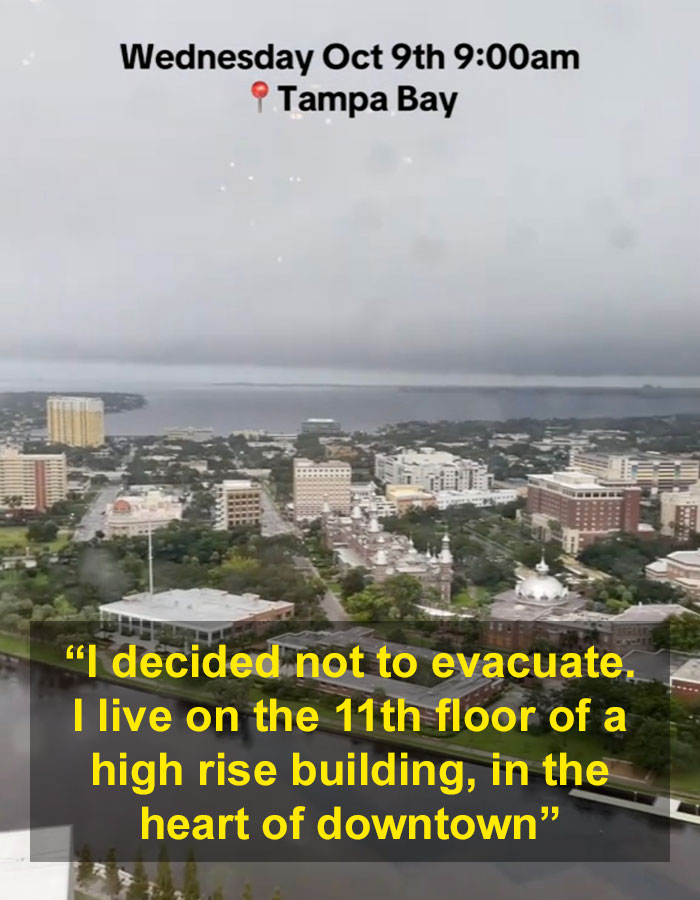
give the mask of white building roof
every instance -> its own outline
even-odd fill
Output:
[[[224,480],[221,485],[224,492],[241,490],[239,491],[250,490],[258,486],[249,479],[237,479],[233,480]]]
[[[73,897],[71,871],[71,829],[67,826],[41,829],[4,832],[0,833],[0,894],[14,900],[68,900]]]
[[[101,605],[100,612],[125,616],[133,616],[153,622],[186,626],[192,623],[218,629],[224,624],[249,618],[270,611],[289,607],[293,605],[284,601],[271,601],[260,598],[257,594],[249,593],[238,595],[211,588],[194,588],[188,590],[176,589],[159,592],[151,595],[147,592],[129,595],[118,601]]]
[[[692,551],[676,551],[669,554],[667,558],[684,565],[691,566],[696,566],[700,567],[700,550],[694,550]]]
[[[700,683],[700,658],[690,658],[677,669],[673,673],[671,677],[671,685],[676,681],[682,681]]]

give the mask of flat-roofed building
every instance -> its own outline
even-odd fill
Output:
[[[294,515],[297,520],[308,520],[320,517],[326,502],[332,512],[348,516],[351,505],[351,478],[352,470],[349,463],[337,460],[316,462],[303,458],[296,458],[294,464],[293,501]]]
[[[337,434],[342,431],[340,424],[334,418],[308,418],[301,423],[301,433],[305,434],[328,435],[332,435]]]
[[[255,525],[260,523],[262,510],[261,489],[258,484],[249,479],[234,479],[224,481],[217,487],[216,496],[216,529],[223,530],[236,526]]]
[[[213,428],[207,427],[201,427],[185,426],[183,427],[172,427],[166,430],[164,438],[169,441],[185,441],[201,443],[211,442],[214,438],[214,432]]]
[[[437,507],[436,495],[419,486],[403,484],[387,484],[385,491],[386,499],[396,507],[397,514],[402,515],[414,509],[419,509],[423,510]]]
[[[439,491],[435,496],[438,509],[443,510],[456,506],[471,505],[481,508],[502,505],[514,502],[519,498],[516,490],[508,489],[494,489],[489,490],[443,491]]]
[[[47,399],[47,429],[49,443],[62,444],[74,447],[98,447],[105,443],[104,420],[104,404],[102,398],[69,396],[52,396]]]
[[[641,489],[635,486],[613,486],[596,481],[593,477],[582,472],[569,470],[550,474],[528,476],[527,504],[524,516],[534,534],[544,540],[559,539],[565,552],[575,555],[595,541],[608,535],[622,531],[636,534],[639,528]]]
[[[685,541],[700,530],[700,482],[696,482],[686,491],[675,491],[662,493],[660,499],[660,507],[661,533]]]
[[[629,483],[654,492],[688,486],[700,481],[700,460],[684,457],[673,457],[650,452],[639,454],[615,454],[595,452],[573,448],[570,455],[570,466],[600,481],[612,483]]]
[[[101,605],[98,612],[102,623],[114,626],[119,634],[135,634],[143,640],[157,640],[164,630],[187,645],[197,643],[205,646],[225,641],[240,632],[252,629],[258,624],[293,618],[295,605],[291,602],[266,600],[254,593],[234,594],[211,588],[170,589],[155,593],[144,592],[131,594],[118,601]]]
[[[418,450],[402,450],[393,454],[375,454],[375,476],[386,484],[410,484],[432,492],[448,490],[487,490],[491,487],[492,478],[485,463],[460,457],[445,451],[437,451],[429,447],[424,447]]]
[[[353,697],[359,695],[372,698],[380,705],[384,699],[401,700],[419,710],[422,723],[435,725],[438,721],[437,708],[442,698],[458,700],[462,712],[470,706],[485,706],[504,687],[504,680],[483,675],[484,662],[479,663],[470,677],[459,672],[432,685],[419,684],[414,678],[411,682],[401,679],[380,677],[376,656],[383,647],[394,657],[401,653],[408,653],[431,666],[438,652],[424,647],[389,642],[375,638],[372,629],[352,628],[347,630],[290,633],[268,638],[268,649],[277,644],[285,658],[295,660],[298,653],[314,651],[319,655],[333,651],[346,652],[357,645],[364,654],[366,671],[362,677],[353,676],[350,672],[334,677],[326,676],[321,669],[316,675],[308,664],[304,669],[304,681],[318,690],[336,695]]]
[[[61,826],[0,832],[0,894],[8,900],[74,900],[73,853],[71,827]]]
[[[58,502],[66,498],[68,488],[66,459],[65,454],[25,454],[14,448],[8,448],[0,452],[0,507],[32,510],[43,512]]]

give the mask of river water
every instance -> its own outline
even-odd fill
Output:
[[[537,807],[542,799],[560,806],[560,820],[533,843],[521,842],[519,861],[500,862],[495,858],[500,849],[491,842],[489,862],[419,862],[423,849],[418,845],[402,861],[304,862],[200,862],[203,881],[223,881],[234,898],[247,878],[254,882],[256,899],[269,897],[276,885],[281,887],[284,900],[320,900],[364,897],[409,900],[428,897],[515,898],[544,900],[577,897],[689,900],[698,896],[700,830],[690,826],[672,826],[670,836],[671,862],[652,862],[648,860],[663,844],[661,820],[572,800],[565,791],[533,783],[526,789],[508,789],[508,799],[495,804],[516,811],[523,798],[517,792],[528,790],[528,805]],[[114,834],[131,844],[139,827],[131,815],[135,798],[128,789],[110,789],[111,795],[102,794],[96,809],[85,762],[96,748],[116,758],[116,749],[133,751],[136,746],[146,758],[153,751],[152,740],[164,740],[163,736],[136,737],[136,745],[108,736],[72,735],[73,698],[78,691],[88,705],[103,696],[134,705],[162,703],[177,713],[182,704],[103,683],[76,683],[52,671],[22,668],[0,678],[0,829],[23,827],[29,823],[30,763],[30,730],[32,735],[32,761],[42,769],[32,782],[34,791],[49,799],[58,821],[93,810],[91,843]],[[223,749],[229,757],[254,761],[264,757],[281,763],[294,749],[303,751],[306,758],[339,758],[350,752],[366,751],[377,758],[385,752],[378,746],[336,735],[319,733],[303,736],[289,734],[263,735],[252,730],[227,738],[207,733],[197,736],[199,758],[212,758]],[[328,801],[314,790],[302,799],[313,810],[325,803],[349,803],[348,794],[342,789]],[[386,809],[378,787],[372,796],[354,800],[355,811]],[[177,758],[186,759],[185,734],[181,731],[168,734],[165,746],[177,748]],[[574,859],[611,858],[618,853],[638,855],[645,862],[570,862]],[[285,787],[275,800],[278,806],[291,808],[298,799]],[[488,769],[469,765],[468,773],[483,778]],[[461,844],[460,860],[475,854],[470,845]],[[437,806],[454,807],[456,802],[439,794]],[[233,812],[239,804],[226,798],[221,807]],[[208,796],[199,811],[212,811],[211,800]],[[30,677],[34,682],[30,729]],[[534,862],[545,853],[554,861]],[[234,849],[226,859],[243,858]],[[177,809],[184,809],[187,801],[179,797]],[[161,801],[150,798],[154,808]],[[227,789],[219,789],[220,800]]]

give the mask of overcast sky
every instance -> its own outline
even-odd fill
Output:
[[[214,363],[391,372],[545,374],[700,374],[700,215],[697,33],[700,22],[699,0],[523,0],[297,2],[233,3],[229,0],[4,0],[0,8],[0,299],[3,309],[0,349],[5,358]],[[336,39],[356,47],[430,41],[448,51],[459,41],[579,49],[579,72],[491,71],[487,69],[327,73],[316,59],[309,74],[250,72],[125,72],[118,43],[147,40],[174,50],[194,41],[199,47],[316,49]],[[350,90],[387,90],[392,107],[397,82],[460,93],[452,119],[437,113],[366,114],[351,120],[340,114],[316,113],[294,118],[282,111],[276,83]],[[273,87],[260,116],[248,91],[256,76]]]

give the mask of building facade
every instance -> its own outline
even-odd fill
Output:
[[[337,460],[321,462],[316,462],[298,457],[294,461],[293,484],[293,499],[294,515],[297,520],[310,520],[320,517],[326,501],[331,510],[342,515],[348,515],[351,507],[351,467],[349,463]]]
[[[105,522],[105,534],[107,538],[132,537],[147,534],[182,518],[183,503],[176,497],[154,489],[143,493],[124,495],[117,498],[113,504],[107,506]]]
[[[576,471],[566,471],[549,474],[528,476],[528,488],[526,508],[524,518],[535,535],[544,540],[559,539],[565,552],[575,555],[595,541],[608,535],[622,531],[636,534],[639,530],[641,490],[635,486],[610,486],[596,481],[589,475]]]
[[[700,530],[700,482],[693,484],[688,491],[675,491],[662,493],[660,499],[661,534],[686,541]]]
[[[700,461],[683,457],[672,457],[654,453],[638,454],[611,454],[594,452],[573,448],[570,455],[571,467],[586,474],[599,481],[617,484],[628,483],[653,492],[691,486],[700,480]]]
[[[486,464],[474,460],[462,458],[448,452],[436,451],[427,447],[419,450],[404,450],[394,454],[375,454],[375,476],[386,484],[411,484],[434,493],[440,491],[489,490],[493,478],[488,472]]]
[[[509,489],[494,490],[439,491],[435,496],[437,508],[443,510],[454,506],[473,505],[481,508],[507,504],[518,500],[518,491]]]
[[[423,487],[401,484],[387,484],[385,491],[386,500],[395,506],[398,515],[403,515],[414,509],[426,510],[437,507],[436,495],[422,488]]]
[[[118,634],[134,634],[145,640],[159,640],[166,628],[169,635],[188,646],[195,643],[206,646],[228,640],[237,633],[254,629],[255,625],[293,618],[295,604],[284,601],[267,601],[255,593],[233,594],[211,588],[194,588],[186,590],[176,589],[152,593],[138,593],[125,596],[122,600],[101,605],[99,609],[100,622],[116,629]]]
[[[166,430],[164,436],[165,440],[172,441],[183,441],[201,443],[211,442],[214,438],[214,428],[185,426],[186,427],[172,427]]]
[[[16,449],[9,448],[0,452],[0,507],[17,508],[42,512],[67,497],[67,470],[65,454],[25,454]]]
[[[261,518],[262,506],[260,486],[252,480],[226,480],[219,485],[216,492],[216,528],[222,530],[244,525],[259,525]]]
[[[654,650],[654,633],[657,627],[671,617],[687,612],[686,608],[677,604],[640,604],[630,607],[617,615],[586,609],[587,599],[570,590],[549,573],[547,565],[542,560],[533,575],[518,583],[515,588],[495,596],[487,620],[482,624],[486,644],[505,650],[529,650],[536,642],[545,641],[553,647],[573,649],[593,645],[599,649],[622,653],[634,650]]]
[[[105,443],[104,418],[104,404],[101,398],[64,396],[55,396],[47,398],[47,432],[49,442],[75,447],[98,447]]]
[[[340,424],[331,418],[308,418],[301,423],[301,433],[305,434],[326,435],[335,435],[342,431]]]
[[[362,696],[370,698],[378,705],[385,699],[402,700],[419,711],[421,723],[436,725],[438,721],[437,708],[442,699],[457,700],[462,713],[470,706],[485,706],[504,688],[504,680],[483,675],[484,663],[479,663],[468,677],[461,671],[433,685],[423,685],[414,680],[380,677],[377,656],[383,647],[394,657],[401,653],[408,653],[430,667],[439,652],[424,647],[395,643],[376,638],[371,628],[356,627],[347,629],[331,631],[287,633],[269,638],[267,644],[269,650],[276,646],[280,647],[280,657],[290,661],[296,669],[298,653],[312,651],[321,656],[330,652],[346,653],[353,647],[359,647],[364,656],[362,677],[348,673],[332,677],[304,670],[304,681],[316,690],[336,695],[353,697]]]
[[[392,533],[385,533],[377,515],[376,507],[373,502],[364,513],[359,505],[354,506],[350,516],[344,516],[333,513],[328,504],[322,514],[323,537],[326,547],[333,552],[336,564],[344,571],[354,568],[365,568],[374,581],[380,583],[393,576],[405,574],[417,578],[426,594],[434,590],[443,608],[450,604],[453,572],[453,561],[448,534],[443,535],[440,547],[421,553],[416,549],[411,539],[403,535]]]
[[[676,551],[663,558],[656,560],[645,567],[645,576],[650,580],[668,583],[678,588],[691,598],[700,599],[700,549],[689,551]]]

